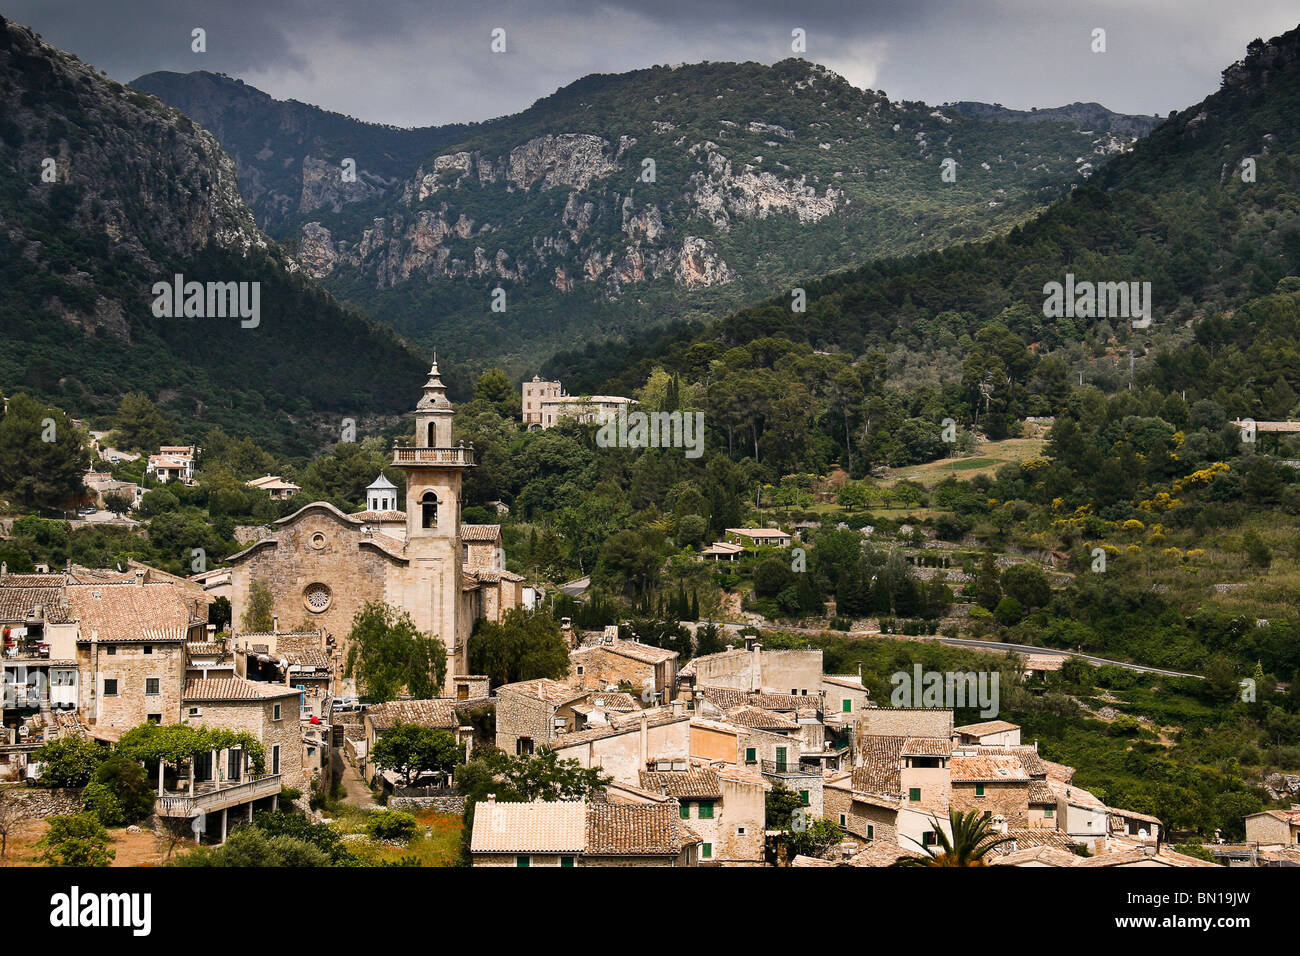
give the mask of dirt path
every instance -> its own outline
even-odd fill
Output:
[[[341,780],[346,794],[345,800],[348,804],[363,809],[370,809],[377,806],[370,790],[363,781],[358,767],[346,760],[340,748],[333,748],[331,758],[331,765]]]

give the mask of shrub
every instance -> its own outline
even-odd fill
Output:
[[[83,809],[95,814],[106,827],[118,826],[144,819],[153,809],[155,794],[144,768],[129,758],[114,755],[101,763],[82,793]]]
[[[115,851],[109,847],[108,832],[95,814],[83,812],[75,815],[49,817],[48,831],[36,845],[41,851],[37,858],[44,864],[50,866],[107,867],[115,856]]]
[[[380,840],[409,840],[414,834],[417,823],[416,819],[412,814],[401,811],[377,810],[371,813],[367,821],[366,830],[371,837]]]
[[[98,767],[108,754],[106,749],[92,740],[78,736],[57,738],[33,752],[31,759],[41,765],[40,779],[43,785],[54,787],[81,787],[87,784]]]

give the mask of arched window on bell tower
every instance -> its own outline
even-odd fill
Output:
[[[426,447],[432,448],[437,446],[435,422],[431,420],[427,426],[427,437]]]
[[[421,528],[433,528],[437,526],[438,516],[438,500],[436,494],[432,491],[426,491],[421,498]]]

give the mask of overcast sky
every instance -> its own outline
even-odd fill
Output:
[[[1217,87],[1221,69],[1242,56],[1250,39],[1272,37],[1298,25],[1296,0],[748,0],[475,0],[458,3],[428,0],[0,0],[0,11],[124,82],[153,70],[212,70],[236,76],[278,98],[293,98],[371,121],[410,126],[485,119],[521,110],[540,97],[591,72],[617,72],[663,63],[730,60],[772,62],[791,55],[791,30],[803,29],[807,38],[806,58],[826,65],[860,87],[882,89],[893,98],[938,103],[962,99],[996,102],[1019,109],[1093,100],[1120,112],[1163,114],[1195,103]],[[191,52],[191,29],[206,29],[207,52]],[[507,53],[490,51],[492,29],[504,29]],[[1094,28],[1106,30],[1106,53],[1090,51]]]

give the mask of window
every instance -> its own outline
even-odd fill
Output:
[[[467,700],[469,697],[469,684],[457,684],[457,699],[462,700]]]
[[[700,802],[698,805],[698,819],[713,819],[714,815],[714,805],[710,802]]]
[[[584,665],[576,665],[576,671],[577,675],[582,676],[585,671]]]
[[[277,744],[272,746],[272,774],[280,774],[280,764],[281,748],[279,744]]]
[[[737,835],[745,835],[747,832],[747,828],[744,826],[737,826]]]
[[[426,528],[433,528],[437,526],[438,500],[436,494],[432,491],[426,491],[421,498],[421,527]]]
[[[702,844],[702,858],[707,859],[712,858],[712,844],[707,842]]]
[[[114,646],[109,646],[105,648],[105,653],[110,656],[115,656],[118,649]]]
[[[690,802],[682,802],[679,809],[679,814],[681,819],[690,819]]]
[[[531,737],[519,737],[516,743],[516,751],[517,755],[532,754],[534,751],[534,743]]]
[[[839,816],[838,822],[841,827],[847,826],[847,818],[846,814],[841,813]]]
[[[155,713],[151,714],[147,714],[146,719],[148,723],[157,724],[161,724],[162,716],[160,713]]]
[[[152,645],[144,645],[142,653],[146,655],[150,655],[153,653],[153,649]]]
[[[775,761],[777,771],[783,771],[786,769],[787,753],[787,747],[777,747],[775,753],[776,758]]]
[[[745,762],[748,764],[752,764],[757,762],[756,752],[756,748],[750,747],[745,749]]]
[[[936,844],[936,840],[934,831],[927,831],[922,834],[922,845],[928,847]]]
[[[530,858],[526,856],[516,856],[516,868],[528,868],[530,865]]]
[[[909,801],[914,802],[919,802],[921,799],[921,788],[909,788]]]
[[[281,711],[281,704],[277,703],[273,705],[273,712],[272,719],[279,722],[282,718]]]
[[[808,790],[800,790],[799,793],[801,804],[805,806],[810,805],[810,796]]]
[[[1054,817],[1055,808],[1051,807],[1045,807],[1044,810],[1044,817],[1049,819]]]
[[[327,585],[318,582],[309,585],[304,589],[303,596],[304,605],[311,613],[323,613],[331,604],[331,590]]]
[[[232,749],[228,753],[227,777],[229,781],[240,781],[242,773],[242,750],[238,749]]]
[[[842,712],[847,713],[852,712],[852,700],[847,698],[842,700]]]
[[[560,856],[560,868],[570,868],[575,866],[575,861],[573,856]]]
[[[188,709],[188,716],[192,717],[196,716],[200,716],[202,712],[200,707],[196,706],[189,706]]]
[[[158,695],[160,691],[159,687],[160,683],[160,679],[155,677],[150,678],[146,678],[146,695]]]
[[[105,697],[118,695],[118,679],[104,679],[103,686],[103,693]]]
[[[977,783],[975,786],[975,797],[985,797],[985,785],[982,783]]]
[[[869,824],[867,827],[867,840],[874,840],[874,825]]]

